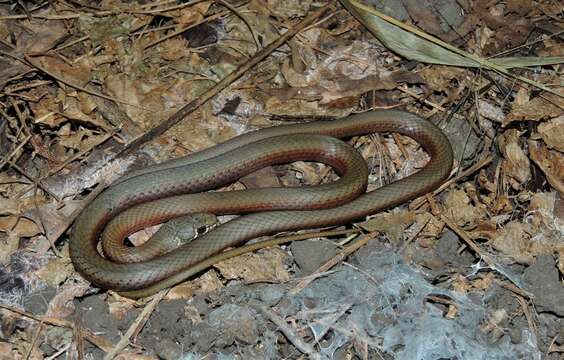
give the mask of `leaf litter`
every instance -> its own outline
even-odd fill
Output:
[[[331,9],[217,94],[196,108],[187,118],[127,157],[117,156],[122,149],[216,85],[228,75],[322,4],[314,1],[159,1],[154,3],[106,0],[94,3],[16,1],[0,4],[0,300],[2,357],[7,359],[112,358],[130,359],[259,358],[530,359],[560,359],[564,350],[564,239],[564,89],[562,85],[563,42],[560,3],[540,0],[483,1],[429,1],[425,8],[415,1],[329,2]],[[442,127],[453,144],[456,160],[452,176],[440,190],[353,225],[367,234],[323,237],[271,248],[229,259],[153,300],[154,304],[131,301],[111,292],[97,292],[73,270],[68,257],[68,230],[77,214],[101,186],[136,168],[195,152],[251,130],[287,123],[346,116],[352,112],[396,107],[419,114]],[[428,158],[418,144],[405,137],[380,134],[351,139],[371,167],[369,190],[410,174],[424,165]],[[221,190],[268,186],[299,186],[335,180],[333,171],[322,164],[300,162],[267,168]],[[194,233],[217,226],[214,222],[192,223]],[[131,241],[142,242],[149,236],[141,232]]]

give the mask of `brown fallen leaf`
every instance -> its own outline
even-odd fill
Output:
[[[562,222],[564,226],[564,219],[559,219],[555,212],[557,193],[551,192],[541,192],[533,194],[527,209],[532,225],[536,228],[540,228],[541,226],[549,227],[553,226],[557,222]]]
[[[505,119],[505,115],[502,109],[499,105],[495,105],[490,102],[479,99],[478,102],[478,111],[479,115],[484,117],[487,119],[494,121],[498,123],[504,123]]]
[[[49,285],[53,287],[56,287],[63,282],[74,273],[74,269],[70,260],[68,257],[63,257],[61,258],[55,258],[51,259],[48,263],[35,272],[36,275],[42,279]]]
[[[280,187],[280,183],[278,178],[275,172],[271,166],[267,166],[267,167],[260,169],[238,180],[248,189],[253,188],[279,187]]]
[[[203,275],[192,281],[188,281],[180,284],[172,288],[166,295],[165,299],[169,300],[176,299],[189,299],[197,295],[206,294],[221,288],[224,286],[218,276],[217,271],[212,269],[203,274]]]
[[[379,231],[385,233],[388,238],[393,245],[398,245],[403,238],[406,229],[414,223],[416,219],[416,215],[415,212],[406,210],[394,212],[379,213],[372,218],[358,225],[369,232]]]
[[[485,220],[478,223],[476,227],[469,233],[473,239],[477,240],[478,239],[492,240],[498,236],[498,228],[496,223],[492,221]]]
[[[5,265],[9,263],[11,258],[11,255],[19,249],[20,245],[20,236],[13,232],[9,232],[6,234],[0,234],[0,241],[2,245],[0,248],[0,264]]]
[[[115,316],[119,320],[124,320],[130,311],[134,309],[136,301],[128,298],[123,297],[116,293],[111,290],[108,294],[107,304],[108,302],[109,313]]]
[[[32,237],[39,234],[41,232],[39,227],[36,223],[31,220],[19,215],[12,215],[8,216],[0,217],[0,232],[10,232],[16,234],[21,237]]]
[[[564,114],[556,118],[550,120],[539,125],[537,129],[538,132],[549,149],[554,149],[564,153]]]
[[[221,273],[224,278],[229,279],[240,279],[246,282],[259,282],[263,281],[274,282],[284,282],[289,280],[290,276],[286,268],[285,263],[289,256],[287,253],[279,248],[267,248],[258,253],[250,253],[226,260],[214,265]]]
[[[2,354],[0,358],[0,359],[4,360],[13,359],[18,359],[22,358],[22,356],[17,354],[18,353],[14,345],[7,342],[1,341],[0,344],[0,354]]]
[[[524,103],[520,104],[514,102],[511,111],[505,118],[504,127],[515,121],[527,121],[525,120],[539,121],[556,117],[561,115],[564,104],[564,100],[548,93],[542,96],[544,97],[536,97]]]
[[[330,169],[329,167],[325,167],[320,170],[316,168],[313,164],[300,161],[293,163],[292,168],[296,169],[299,172],[297,178],[302,178],[305,183],[309,185],[316,185],[321,183],[324,177]]]
[[[534,258],[532,253],[531,255],[531,227],[527,224],[522,223],[518,221],[511,221],[502,229],[498,233],[491,243],[494,248],[504,254],[513,258],[516,262],[524,264],[531,264]]]
[[[57,293],[49,303],[48,309],[46,313],[46,316],[61,318],[67,317],[75,311],[74,299],[84,296],[90,287],[90,283],[81,278],[77,278],[76,280],[68,281],[60,287],[58,289]]]
[[[554,150],[550,150],[539,142],[532,140],[528,140],[530,157],[539,167],[545,175],[550,185],[562,195],[564,195],[564,157],[561,152]]]
[[[120,353],[115,357],[114,356],[114,360],[155,360],[158,359],[152,356],[144,355],[136,353],[129,351],[124,351]]]
[[[478,222],[486,217],[487,213],[485,207],[472,205],[470,197],[464,191],[459,189],[450,191],[445,198],[444,202],[445,206],[445,214],[457,224],[461,226],[472,228],[475,227]]]
[[[507,3],[507,12],[512,13],[510,12],[516,13],[523,16],[529,13],[533,8],[532,0],[508,0]]]
[[[70,65],[68,63],[57,57],[51,56],[42,56],[31,58],[31,62],[38,65],[42,68],[59,77],[75,85],[82,87],[86,86],[88,82],[92,79],[91,69],[87,61],[78,61]]]
[[[521,133],[515,129],[509,129],[502,134],[499,138],[499,148],[503,155],[504,159],[502,167],[504,179],[513,189],[518,190],[528,181],[531,179],[530,163],[519,143]]]
[[[446,92],[448,99],[452,100],[457,99],[460,93],[467,87],[471,80],[467,75],[467,70],[462,68],[436,65],[438,66],[427,67],[423,68],[418,74],[425,80],[425,84],[432,90]]]

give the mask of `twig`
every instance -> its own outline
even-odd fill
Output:
[[[33,199],[38,218],[41,225],[42,230],[49,243],[52,250],[56,257],[60,258],[61,254],[55,245],[55,241],[51,238],[47,232],[47,231],[43,217],[39,208],[39,204],[37,200],[37,191],[38,187],[36,182],[36,186],[34,188]],[[57,202],[60,200],[56,200]]]
[[[57,351],[50,356],[44,359],[47,360],[54,360],[56,359],[62,354],[70,348],[71,344],[67,344]]]
[[[69,215],[65,217],[65,221],[61,223],[51,231],[51,234],[47,234],[47,230],[45,236],[49,239],[50,243],[55,242],[67,231],[70,226],[86,205],[93,201],[105,188],[105,184],[102,182],[91,192],[88,195],[81,203],[82,206],[76,209]]]
[[[179,122],[209,100],[246,73],[250,69],[270,55],[270,53],[279,47],[307,26],[326,13],[332,7],[329,5],[322,8],[304,19],[295,27],[285,33],[266,47],[259,51],[244,64],[239,67],[197,98],[185,105],[159,125],[153,128],[127,145],[117,156],[122,157],[138,149],[142,145],[156,137],[162,134],[171,127]]]
[[[531,334],[533,334],[536,343],[538,339],[539,334],[538,333],[538,325],[534,318],[533,314],[531,311],[531,306],[529,305],[529,301],[527,300],[523,297],[519,295],[514,295],[521,306],[529,327]]]
[[[250,23],[235,7],[231,5],[227,2],[223,0],[217,0],[220,4],[228,9],[232,12],[243,21],[243,22],[248,28],[255,43],[257,52],[260,48],[260,43],[257,35]]]
[[[73,329],[75,326],[73,322],[66,320],[55,318],[54,317],[38,316],[31,314],[19,309],[0,303],[0,308],[2,308],[22,316],[36,321],[41,322],[52,325],[61,327],[65,327]],[[83,328],[83,334],[87,340],[102,350],[107,351],[112,348],[112,343],[109,341]]]
[[[55,74],[34,62],[28,55],[24,55],[24,58],[20,58],[19,56],[2,51],[0,51],[0,54],[9,57],[18,61],[27,66],[33,67],[38,70],[60,82],[70,87],[88,94],[108,100],[117,103],[119,103],[148,111],[154,111],[151,109],[145,108],[138,105],[134,104],[103,94],[93,90],[90,90],[82,86],[73,83],[68,80],[61,77]]]
[[[164,298],[168,291],[162,291],[153,298],[150,303],[146,306],[126,332],[115,346],[104,356],[103,360],[112,360],[115,356],[129,345],[131,336],[138,331],[138,328],[143,327],[151,314],[162,299]]]
[[[192,0],[194,1],[190,1],[165,8],[140,11],[137,13],[149,15],[161,13],[165,12],[169,12],[174,10],[178,10],[201,2],[205,0]]]
[[[294,329],[282,318],[276,313],[272,310],[268,308],[263,304],[258,302],[255,302],[251,305],[260,312],[277,326],[278,328],[295,347],[301,352],[310,356],[310,358],[320,358],[320,356],[310,344],[304,341]]]
[[[469,248],[483,260],[489,267],[505,277],[508,280],[518,287],[514,280],[504,271],[502,266],[497,263],[490,255],[485,252],[474,242],[466,231],[461,228],[453,221],[449,218],[443,214],[439,215],[441,220],[467,244]],[[530,297],[528,293],[525,290],[521,289],[523,293]]]
[[[143,49],[145,50],[158,44],[164,41],[174,37],[183,33],[186,31],[204,23],[209,22],[222,17],[223,16],[228,15],[228,11],[224,11],[213,15],[211,15],[199,21],[177,30],[173,32],[155,40],[149,44],[145,45]]]
[[[8,155],[4,156],[0,162],[0,169],[7,163],[9,163],[11,159],[22,147],[26,145],[29,140],[30,140],[32,136],[30,135],[28,135],[17,147],[12,151]]]
[[[30,17],[35,19],[56,20],[65,20],[76,19],[82,17],[100,17],[117,15],[126,13],[148,15],[155,14],[177,10],[190,6],[205,0],[194,0],[188,2],[160,9],[146,10],[134,10],[126,11],[121,9],[117,10],[106,10],[90,12],[85,12],[81,13],[75,12],[67,14],[59,14],[55,15],[47,14],[30,14]],[[0,16],[0,20],[11,20],[26,19],[29,17],[25,14],[20,15],[14,15]]]
[[[33,183],[34,184],[30,186],[26,192],[31,190],[33,188],[40,188],[55,199],[58,203],[61,199],[55,194],[47,188],[47,187],[40,183],[40,179],[37,179],[32,176],[26,172],[26,171],[16,164],[15,164],[13,160],[11,160],[7,163],[9,163],[10,167],[14,169],[18,172],[23,176]]]
[[[84,360],[84,338],[82,335],[82,327],[83,329],[82,322],[81,313],[78,313],[76,318],[75,321],[75,326],[73,330],[73,340],[75,344],[76,350],[76,355],[78,360]]]
[[[46,175],[37,180],[37,185],[43,188],[41,182],[45,180],[54,175],[63,169],[69,164],[79,158],[83,156],[88,152],[92,150],[93,148],[102,144],[109,139],[115,135],[115,133],[110,133],[104,136],[98,141],[92,144],[87,148],[80,151],[68,159],[64,162],[53,169],[50,170]],[[19,198],[29,191],[32,190],[33,186],[24,189],[18,193],[15,197]],[[51,194],[48,190],[45,191]],[[53,197],[57,198],[56,196]]]
[[[312,275],[320,273],[325,272],[337,264],[351,254],[363,246],[367,244],[370,240],[374,239],[377,234],[376,232],[373,233],[366,234],[362,236],[362,237],[346,247],[339,253],[318,268]],[[314,277],[308,277],[300,282],[292,289],[287,293],[290,295],[294,295],[298,293],[306,287],[307,287]]]
[[[432,192],[433,195],[437,195],[447,188],[452,184],[470,175],[479,170],[483,167],[487,165],[492,161],[493,157],[490,155],[488,155],[467,169],[463,171],[457,176],[448,180]],[[427,198],[423,197],[422,198],[414,200],[409,206],[410,209],[416,209],[420,207],[424,203],[427,201]]]
[[[32,341],[30,345],[27,353],[25,357],[25,360],[29,360],[31,356],[36,344],[39,337],[39,335],[43,327],[44,322],[42,321],[40,321],[37,328],[36,332],[34,333]]]

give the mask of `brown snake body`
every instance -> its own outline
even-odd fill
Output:
[[[77,271],[98,286],[123,292],[126,296],[137,297],[149,295],[162,288],[174,285],[193,273],[198,264],[227,248],[257,237],[285,231],[344,224],[399,204],[431,191],[440,185],[452,170],[453,155],[450,143],[441,131],[430,122],[410,113],[382,110],[351,116],[333,121],[322,121],[273,127],[251,132],[197,153],[131,173],[118,181],[98,196],[78,217],[70,236],[70,256]],[[430,162],[416,173],[365,194],[368,173],[366,164],[357,152],[337,138],[368,134],[373,132],[395,132],[409,136],[422,145],[430,157]],[[276,188],[221,192],[204,192],[228,184],[247,174],[267,165],[291,162],[299,160],[319,161],[332,166],[341,177],[333,183],[297,188]],[[173,251],[164,250],[157,244],[147,244],[133,250],[123,245],[123,238],[140,229],[191,213],[246,214],[224,224]],[[104,257],[96,248],[102,236]]]

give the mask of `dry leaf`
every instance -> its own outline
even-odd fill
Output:
[[[445,212],[449,218],[453,220],[457,225],[473,227],[482,219],[486,216],[487,212],[483,206],[475,206],[470,203],[472,202],[464,190],[452,190],[447,195],[444,202],[445,204]]]
[[[41,233],[39,226],[34,222],[26,218],[19,215],[12,215],[8,216],[0,217],[0,232],[14,233],[21,237],[32,237]]]
[[[280,183],[278,178],[274,170],[270,165],[266,167],[258,170],[238,180],[248,189],[255,188],[280,187]]]
[[[445,225],[440,219],[427,213],[423,213],[421,214],[417,214],[416,219],[416,223],[420,225],[426,223],[425,227],[420,231],[420,236],[424,238],[430,238],[435,239],[439,237],[442,233],[444,229]]]
[[[539,167],[545,175],[550,185],[562,195],[564,195],[564,156],[560,152],[553,150],[549,150],[538,141],[528,140],[530,157]]]
[[[183,58],[189,54],[189,51],[185,40],[181,38],[174,38],[166,41],[159,46],[159,53],[161,57],[165,60],[170,61],[174,61],[179,60]]]
[[[505,121],[505,115],[500,107],[492,104],[492,103],[479,99],[478,102],[478,109],[479,115],[484,117],[490,120],[503,124]]]
[[[368,220],[358,225],[370,232],[379,231],[385,233],[392,244],[397,245],[402,239],[406,229],[414,223],[416,219],[416,215],[415,212],[404,210],[404,211],[380,213]]]
[[[530,264],[533,260],[533,256],[530,251],[531,247],[530,239],[531,237],[531,229],[529,225],[517,221],[513,221],[509,223],[499,232],[497,237],[493,239],[492,246],[497,250],[508,256],[512,257],[517,263]]]
[[[0,360],[18,359],[22,359],[23,357],[19,355],[17,351],[13,345],[7,342],[1,341],[0,342],[0,355]]]
[[[486,272],[488,273],[483,273],[481,274],[476,278],[472,280],[471,284],[474,289],[478,289],[482,291],[485,291],[491,288],[494,283],[495,283],[496,279],[495,274],[492,272]]]
[[[556,105],[564,106],[564,100],[558,98],[549,94],[547,94],[542,97],[536,97],[523,104],[515,104],[514,102],[510,112],[506,117],[503,126],[506,126],[512,122],[517,121],[528,121],[526,120],[538,121],[555,117],[561,115],[562,111],[560,106]],[[544,98],[549,98],[550,100],[546,99]]]
[[[143,355],[136,353],[128,351],[123,351],[113,358],[115,360],[156,360],[156,358],[152,356]]]
[[[533,9],[533,5],[531,0],[507,0],[507,12],[513,12],[523,16],[527,14]]]
[[[545,193],[535,193],[531,199],[527,210],[529,215],[531,219],[531,224],[537,228],[541,225],[548,227],[554,226],[555,221],[564,221],[564,219],[561,220],[556,217],[554,213],[556,201],[556,193],[552,192],[547,192]]]
[[[546,122],[539,125],[537,129],[540,135],[545,143],[549,149],[554,149],[564,153],[564,114],[558,117]]]
[[[226,279],[241,279],[247,282],[256,282],[260,281],[281,282],[287,281],[291,278],[286,268],[285,263],[288,258],[288,254],[279,248],[267,248],[258,253],[250,253],[226,260],[214,265]]]
[[[86,61],[80,61],[76,62],[71,65],[59,58],[54,56],[41,56],[32,58],[32,63],[37,64],[41,67],[76,86],[83,87],[92,79],[91,73],[91,69]]]
[[[166,296],[165,299],[171,300],[176,299],[189,299],[197,295],[207,294],[208,293],[224,287],[222,283],[219,279],[216,270],[209,270],[197,279],[179,284],[171,289]]]
[[[299,173],[297,178],[302,178],[306,184],[310,185],[314,185],[322,183],[323,178],[327,171],[319,171],[313,164],[304,162],[302,161],[294,162],[292,167],[296,169]]]
[[[469,233],[473,239],[481,239],[492,240],[498,236],[498,230],[497,225],[494,221],[482,221],[478,223],[476,227]]]
[[[306,15],[309,11],[312,0],[288,0],[284,1],[274,0],[267,0],[267,5],[270,10],[274,16],[285,19],[290,18],[302,17]]]
[[[78,281],[68,281],[60,287],[59,287],[56,295],[49,303],[48,309],[46,315],[49,316],[59,318],[64,318],[75,312],[75,305],[73,301],[75,299],[84,296],[90,287],[90,283],[83,279],[79,279]]]
[[[505,159],[502,166],[504,176],[506,180],[515,190],[519,190],[525,182],[529,181],[531,177],[530,164],[529,160],[519,144],[519,138],[521,134],[517,129],[511,129],[504,132],[499,138],[499,147]]]
[[[108,293],[108,299],[107,301],[109,309],[109,313],[115,316],[119,320],[123,320],[127,317],[128,313],[134,309],[136,301],[128,298],[123,297],[116,293],[112,291]]]
[[[64,257],[62,258],[56,258],[52,259],[44,266],[35,272],[36,275],[42,279],[49,285],[53,287],[56,287],[63,282],[74,273],[74,269],[71,262],[69,258]]]
[[[180,27],[185,27],[192,24],[200,21],[203,19],[211,4],[211,1],[203,1],[191,6],[187,7],[183,7],[180,11],[180,17],[172,12],[171,13],[176,19]]]
[[[34,104],[30,104],[34,114],[33,122],[36,124],[42,124],[52,128],[58,127],[63,123],[69,121],[65,118],[57,113],[57,100],[52,97],[47,95],[41,99],[38,103]]]
[[[7,236],[0,236],[0,264],[5,265],[9,263],[11,258],[12,254],[19,249],[20,241],[20,236],[12,232],[8,232]]]
[[[9,215],[14,215],[20,213],[19,204],[18,200],[1,197],[0,198],[0,216]]]
[[[161,96],[166,90],[165,86],[145,79],[131,79],[125,74],[111,75],[105,79],[105,86],[108,92],[121,101],[125,102],[128,105],[122,105],[128,116],[144,129],[151,128],[158,124],[163,119],[163,113],[166,105]],[[152,111],[145,110],[150,108]]]

